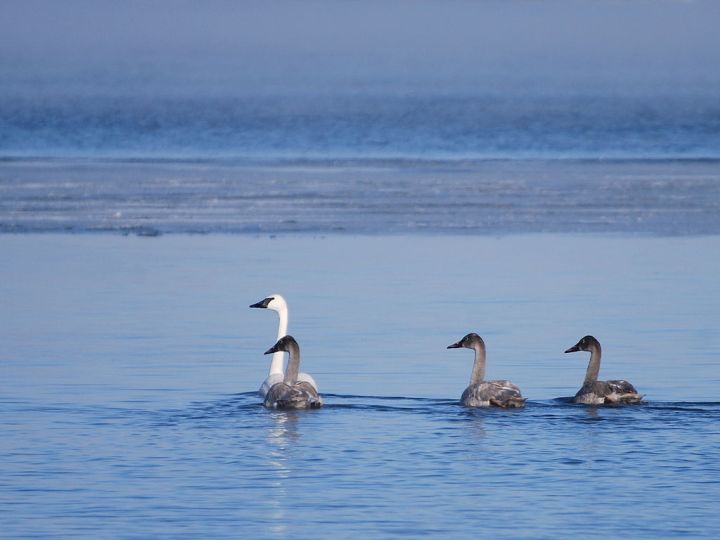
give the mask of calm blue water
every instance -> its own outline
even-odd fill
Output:
[[[241,2],[39,2],[0,2],[0,522],[1,538],[432,538],[714,537],[720,527],[720,111],[716,2],[517,2],[424,3]],[[290,329],[302,347],[303,369],[315,376],[327,405],[320,410],[290,413],[264,410],[255,392],[268,371],[264,351],[276,341],[276,314],[246,307],[276,291],[290,300]],[[456,403],[469,379],[473,354],[445,348],[472,330],[488,343],[488,376],[517,382],[529,400],[524,410],[467,410]],[[568,402],[583,381],[588,355],[562,353],[588,332],[601,339],[604,353],[601,377],[632,380],[648,402],[634,407],[590,408]]]
[[[665,235],[720,234],[720,107],[714,94],[706,92],[657,93],[519,92],[432,92],[344,91],[225,94],[200,93],[195,98],[180,94],[104,94],[90,84],[87,93],[31,92],[26,95],[10,92],[0,100],[0,232],[115,232],[154,235],[166,233],[351,233],[372,234],[459,233],[480,234],[593,232]]]
[[[288,92],[215,97],[200,92],[199,97],[163,97],[132,94],[105,97],[56,91],[47,95],[9,93],[0,102],[0,158],[55,158],[234,159],[291,160],[384,159],[431,160],[541,158],[639,159],[720,158],[720,105],[714,92],[661,95],[642,93],[545,93],[538,91],[495,93],[479,90],[475,93],[334,92]]]
[[[649,237],[544,234],[503,236],[286,236],[277,238],[230,235],[141,237],[113,235],[1,235],[0,262],[0,524],[6,537],[289,537],[427,536],[448,537],[553,538],[588,534],[645,537],[711,537],[720,524],[716,501],[720,499],[720,341],[715,323],[720,315],[720,236]],[[291,413],[265,411],[255,393],[269,364],[262,352],[274,341],[276,315],[246,306],[277,290],[290,302],[290,329],[303,349],[303,368],[316,377],[328,406],[318,411]],[[470,377],[471,352],[444,349],[471,329],[484,335],[488,346],[488,377],[511,378],[530,400],[524,411],[466,410],[455,403]],[[588,356],[561,352],[591,331],[605,346],[601,376],[629,378],[647,398],[645,406],[587,409],[555,398],[572,395],[583,379]]]
[[[371,537],[396,536],[551,538],[570,536],[707,537],[717,529],[720,461],[720,341],[715,324],[720,315],[720,113],[716,100],[698,96],[297,93],[236,97],[9,97],[0,101],[0,232],[53,234],[0,234],[0,529],[6,537]],[[261,353],[275,341],[276,316],[246,306],[277,290],[291,301],[291,331],[302,345],[304,369],[316,377],[328,406],[317,412],[266,412],[255,394],[269,363]],[[488,376],[515,380],[530,400],[523,411],[472,411],[456,403],[470,376],[471,353],[444,349],[470,330],[484,335],[489,347]],[[604,343],[603,376],[630,379],[648,399],[643,406],[595,409],[567,403],[582,381],[588,357],[561,353],[588,332]]]

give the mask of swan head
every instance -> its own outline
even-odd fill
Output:
[[[299,346],[295,339],[291,336],[287,335],[278,340],[274,346],[267,350],[264,354],[272,354],[276,352],[290,352],[290,350],[294,348],[294,349],[298,350]]]
[[[279,312],[283,310],[287,310],[287,304],[284,298],[279,294],[273,294],[268,296],[262,300],[256,303],[249,306],[251,308],[264,308]]]
[[[457,348],[462,348],[475,349],[478,347],[484,349],[485,345],[483,340],[478,334],[474,333],[469,333],[460,340],[452,344],[447,347],[448,349]]]
[[[586,351],[590,352],[595,349],[599,349],[600,345],[597,339],[590,335],[584,337],[575,345],[566,350],[565,353],[568,353],[580,351]]]

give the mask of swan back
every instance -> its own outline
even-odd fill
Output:
[[[626,404],[641,403],[643,396],[639,394],[632,384],[627,381],[621,380],[610,380],[608,381],[598,381],[584,384],[576,394],[574,399],[575,403],[591,405],[614,404]]]
[[[491,381],[484,381],[467,387],[463,393],[461,399],[461,403],[466,406],[473,407],[481,407],[496,406],[506,408],[522,407],[526,400],[522,396],[519,387],[513,383],[507,380],[493,380]]]
[[[264,406],[268,408],[281,409],[294,409],[317,408],[322,407],[322,400],[315,389],[308,383],[300,381],[292,385],[289,385],[283,382],[273,385],[268,392],[264,401]]]

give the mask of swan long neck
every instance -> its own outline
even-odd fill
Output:
[[[283,375],[284,354],[281,350],[277,352],[273,353],[272,360],[270,366],[269,375],[278,374]],[[277,340],[287,335],[288,323],[288,309],[284,305],[278,312],[279,318]]]
[[[599,374],[601,355],[601,347],[599,343],[592,345],[590,349],[591,355],[587,370],[585,379],[584,384],[597,382]]]
[[[288,352],[289,354],[289,358],[287,368],[284,377],[284,383],[291,386],[297,383],[299,370],[300,358],[300,353],[299,348],[296,344],[292,344],[289,348]]]
[[[470,385],[473,385],[483,381],[485,376],[486,360],[486,351],[483,344],[478,343],[473,346],[475,353],[475,358],[471,376]]]

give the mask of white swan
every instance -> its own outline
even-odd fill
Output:
[[[249,306],[251,308],[263,308],[272,310],[277,312],[279,316],[279,323],[278,327],[277,340],[287,335],[288,325],[288,310],[287,303],[283,297],[278,294],[272,294],[260,301]],[[266,379],[262,384],[259,390],[259,394],[264,398],[272,386],[284,380],[284,355],[282,351],[275,351],[272,358],[268,375]],[[305,373],[298,373],[298,381],[307,382],[317,391],[317,384],[311,376]]]
[[[273,384],[264,399],[264,406],[268,408],[281,409],[295,409],[318,408],[322,406],[322,399],[318,394],[317,389],[307,382],[298,380],[298,376],[300,360],[300,348],[293,336],[286,335],[263,354],[289,352],[288,366],[283,381]]]

